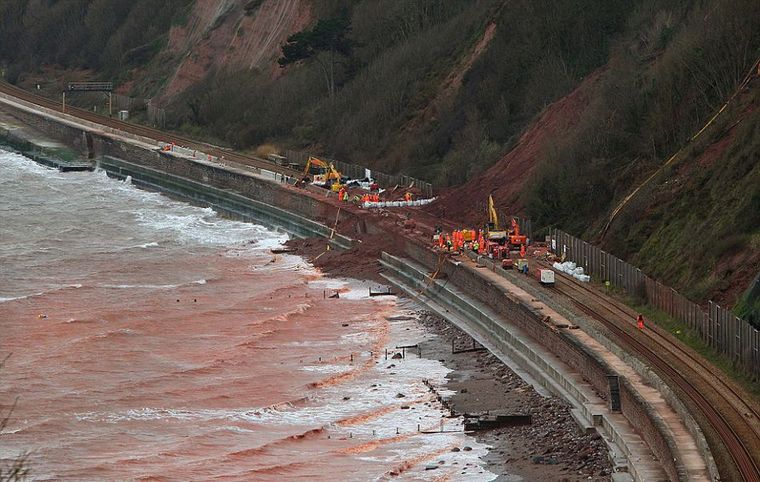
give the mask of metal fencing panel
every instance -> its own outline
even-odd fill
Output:
[[[586,272],[595,278],[605,280],[631,294],[645,296],[648,303],[677,320],[699,336],[703,342],[717,352],[729,358],[736,366],[740,367],[755,379],[760,379],[760,332],[747,321],[737,317],[729,310],[709,301],[706,311],[670,287],[666,286],[644,274],[640,269],[582,240],[557,229],[553,229],[550,233],[549,247],[553,253],[584,268]]]

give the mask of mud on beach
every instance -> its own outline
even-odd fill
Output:
[[[499,476],[498,480],[555,481],[610,480],[612,470],[605,444],[599,433],[584,434],[571,415],[570,406],[557,396],[543,397],[489,351],[481,350],[452,353],[452,341],[457,348],[478,347],[466,333],[439,317],[418,308],[415,314],[426,331],[435,336],[419,344],[422,357],[439,360],[452,371],[448,374],[445,389],[450,394],[443,397],[454,416],[471,415],[531,415],[531,424],[480,431],[475,438],[491,447],[485,459],[487,471]],[[326,251],[324,239],[291,240],[287,243],[326,274],[368,280],[379,283],[386,281],[379,275],[381,270],[377,258],[384,247],[383,243],[364,243],[358,248],[347,251]],[[467,473],[467,467],[463,467],[462,475]]]

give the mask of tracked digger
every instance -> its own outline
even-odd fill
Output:
[[[315,157],[310,156],[307,161],[304,171],[304,180],[307,180],[316,186],[327,188],[335,192],[339,191],[345,184],[344,176],[335,168],[332,162],[328,164],[327,162]],[[311,179],[308,178],[311,174]]]
[[[508,234],[506,230],[500,230],[498,216],[494,204],[492,196],[489,194],[488,203],[488,207],[489,221],[487,225],[486,238],[490,243],[495,243],[502,246],[506,244],[508,240]]]
[[[488,203],[488,208],[489,220],[486,231],[486,240],[488,241],[489,253],[496,259],[504,259],[509,257],[509,252],[513,247],[518,249],[522,246],[527,244],[527,236],[520,234],[520,226],[514,218],[511,219],[511,230],[506,230],[500,229],[497,212],[494,206],[493,198],[489,194]]]

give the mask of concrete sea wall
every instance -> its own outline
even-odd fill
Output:
[[[608,400],[610,390],[608,376],[618,375],[603,359],[585,349],[577,340],[561,331],[553,330],[543,321],[544,316],[541,312],[523,304],[502,291],[499,287],[469,268],[447,262],[441,263],[437,255],[429,250],[412,243],[407,243],[406,254],[432,272],[439,270],[444,274],[447,280],[492,309],[499,315],[521,330],[580,374],[594,389],[601,398]],[[654,409],[635,391],[624,377],[620,377],[620,411],[638,430],[662,465],[670,480],[686,480],[685,470],[675,455],[678,451],[668,429]],[[476,313],[475,317],[497,347],[514,337],[497,321]],[[551,375],[552,369],[534,355],[528,354],[532,362],[544,368]],[[565,383],[558,382],[577,399],[583,400],[583,396]]]
[[[348,236],[338,235],[329,227],[340,221],[343,226],[353,226],[354,233],[381,233],[383,228],[321,199],[257,175],[255,168],[242,170],[159,151],[156,144],[144,139],[132,139],[99,129],[75,124],[55,117],[4,105],[19,120],[81,152],[84,158],[96,159],[99,166],[112,176],[123,179],[130,175],[135,184],[150,189],[162,191],[198,204],[209,205],[229,215],[242,217],[281,228],[296,236],[319,236],[328,238],[335,247],[348,248],[353,242]],[[440,269],[454,285],[489,307],[529,335],[580,373],[604,399],[609,392],[608,376],[616,374],[602,359],[584,349],[576,340],[560,331],[550,329],[540,312],[505,295],[503,291],[473,270],[441,261],[429,250],[410,241],[405,246],[406,255],[432,271]],[[683,469],[674,456],[675,450],[673,438],[668,436],[667,429],[657,415],[631,387],[625,379],[620,377],[621,413],[636,426],[671,480],[683,480]],[[497,348],[509,335],[497,321],[480,315],[479,323],[492,335]],[[543,360],[533,359],[535,365],[541,365]]]
[[[149,189],[159,191],[202,205],[209,206],[229,216],[250,220],[269,226],[281,229],[297,237],[308,237],[317,236],[326,238],[333,246],[344,249],[350,248],[352,243],[351,239],[336,233],[326,226],[308,218],[270,204],[262,202],[250,196],[245,196],[236,191],[212,186],[209,182],[210,178],[204,184],[188,177],[170,174],[160,170],[109,156],[105,156],[97,165],[113,177],[124,179],[129,176],[134,184]],[[245,180],[253,185],[252,180]],[[272,198],[276,200],[277,196],[273,195]]]
[[[248,219],[281,229],[296,237],[319,236],[327,238],[334,247],[346,249],[352,245],[352,239],[332,231],[327,225],[352,218],[351,214],[319,200],[293,191],[281,184],[265,178],[258,168],[237,169],[161,151],[155,142],[138,136],[118,134],[85,121],[81,123],[66,120],[51,112],[38,112],[28,106],[4,103],[2,108],[24,124],[72,148],[85,159],[91,159],[111,176],[123,179],[130,175],[135,184],[149,189],[161,191],[197,204],[211,206],[227,215]],[[4,137],[16,148],[37,158],[29,142],[7,133]],[[364,223],[357,219],[356,230],[361,233],[366,229]]]

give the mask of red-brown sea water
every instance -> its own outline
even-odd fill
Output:
[[[0,371],[0,405],[7,411],[18,397],[7,431],[0,436],[0,457],[6,460],[27,451],[32,479],[42,480],[488,480],[493,476],[479,466],[486,449],[461,432],[461,420],[443,418],[444,414],[422,379],[442,387],[447,371],[439,362],[411,355],[402,360],[385,359],[385,349],[429,338],[415,322],[413,308],[393,298],[369,298],[365,282],[327,279],[296,255],[272,255],[270,248],[280,245],[287,236],[261,226],[224,219],[210,209],[193,206],[107,178],[103,173],[60,173],[37,165],[22,156],[0,151],[0,356],[11,354]],[[422,434],[416,429],[424,430],[445,429],[446,433]],[[468,444],[473,451],[451,452]],[[339,290],[340,299],[327,297]]]

